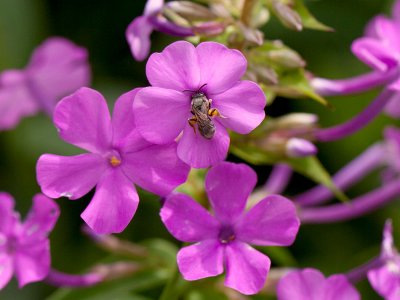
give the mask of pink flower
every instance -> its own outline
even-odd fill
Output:
[[[50,256],[50,246],[48,236],[57,221],[59,214],[59,209],[56,203],[52,200],[40,194],[36,195],[33,199],[33,206],[24,223],[20,222],[19,214],[14,211],[14,200],[8,193],[0,193],[0,289],[6,286],[14,273],[17,278],[20,288],[29,283],[43,280],[49,272],[51,259]]]
[[[34,51],[27,67],[22,70],[7,70],[0,74],[0,130],[10,129],[16,126],[22,117],[33,115],[40,111],[44,111],[51,115],[56,104],[62,97],[66,96],[81,87],[89,84],[90,80],[90,67],[87,58],[87,50],[77,46],[65,38],[55,37],[47,40]]]
[[[131,50],[132,54],[136,60],[141,61],[147,57],[150,51],[150,47],[151,43],[150,36],[154,29],[171,35],[184,37],[193,35],[192,29],[176,25],[161,15],[161,11],[164,5],[164,0],[148,0],[145,7],[144,14],[134,19],[128,26],[125,34]]]
[[[352,51],[360,60],[374,69],[383,73],[387,72],[391,69],[400,67],[400,1],[397,0],[393,6],[392,11],[392,19],[382,15],[377,16],[370,21],[365,30],[365,36],[354,41],[352,45]],[[399,110],[400,96],[398,92],[397,92],[385,107],[385,113],[395,118],[400,118],[400,108]],[[400,91],[400,78],[397,79],[390,84],[390,88],[395,90]]]
[[[144,140],[138,133],[134,125],[134,120],[131,109],[133,100],[138,88],[121,96],[116,102],[112,120],[105,100],[101,94],[94,90],[87,88],[81,88],[75,93],[63,99],[57,106],[54,113],[54,122],[62,139],[67,142],[90,152],[85,154],[69,157],[47,154],[41,156],[37,164],[37,179],[44,193],[50,197],[55,198],[64,196],[73,199],[77,199],[88,193],[96,185],[96,192],[92,200],[81,216],[90,227],[97,233],[109,233],[122,232],[133,217],[138,205],[139,198],[133,183],[158,195],[166,195],[186,180],[190,168],[179,160],[176,154],[176,143],[172,142],[166,145],[154,145]]]
[[[247,134],[259,125],[265,117],[264,108],[266,103],[264,94],[259,86],[253,82],[240,80],[246,71],[247,63],[245,58],[239,51],[226,48],[225,46],[214,42],[204,42],[195,47],[191,43],[180,41],[167,46],[161,53],[152,54],[148,61],[146,68],[147,77],[152,86],[143,89],[138,92],[133,105],[137,129],[146,140],[158,144],[169,143],[178,138],[178,157],[191,166],[197,168],[205,168],[225,159],[228,151],[230,139],[226,127],[242,134]],[[195,110],[195,98],[204,100]]]
[[[380,267],[373,269],[368,272],[368,279],[374,290],[378,292],[384,299],[391,300],[395,300],[399,299],[400,295],[400,255],[397,250],[394,246],[393,241],[392,230],[392,224],[390,220],[388,220],[385,225],[383,236],[382,248],[381,255],[381,259],[382,263]]]
[[[278,195],[271,195],[261,201],[249,211],[245,212],[246,202],[257,181],[256,173],[247,165],[223,162],[210,169],[206,177],[205,186],[213,211],[214,216],[190,197],[184,194],[177,193],[169,195],[160,213],[163,222],[172,235],[180,241],[196,244],[182,248],[178,253],[177,258],[178,268],[186,280],[194,280],[219,275],[226,269],[225,285],[245,294],[255,294],[263,287],[270,267],[270,260],[267,256],[253,248],[249,244],[264,246],[286,246],[292,244],[295,239],[300,225],[296,213],[295,206],[287,199]]]
[[[277,289],[278,300],[355,300],[360,300],[360,295],[356,289],[350,284],[345,275],[339,274],[333,275],[327,278],[319,271],[315,269],[308,268],[303,270],[290,272],[280,280]]]

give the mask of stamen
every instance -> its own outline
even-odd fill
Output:
[[[110,162],[110,164],[114,167],[116,167],[120,165],[121,164],[121,160],[116,157],[117,156],[112,156],[109,162]]]

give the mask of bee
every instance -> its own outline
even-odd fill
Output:
[[[195,124],[197,124],[198,129],[200,133],[204,138],[208,139],[212,139],[214,136],[216,131],[216,127],[211,117],[220,116],[220,115],[217,109],[211,107],[212,100],[207,98],[207,97],[204,93],[199,90],[206,85],[204,85],[197,90],[191,97],[191,112],[194,116],[188,120],[189,124],[194,130],[196,134],[196,129]]]

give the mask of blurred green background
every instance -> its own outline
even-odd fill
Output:
[[[93,87],[102,92],[111,103],[124,92],[146,84],[144,69],[145,63],[135,62],[132,58],[124,36],[125,29],[131,20],[142,13],[145,1],[121,0],[114,2],[106,0],[90,1],[68,0],[0,0],[0,71],[11,68],[23,68],[28,61],[31,51],[47,37],[57,35],[66,37],[78,44],[88,48],[93,72]],[[349,49],[352,40],[360,36],[367,21],[376,14],[389,11],[392,1],[376,0],[317,0],[306,2],[309,8],[319,20],[334,28],[335,32],[330,33],[307,30],[300,33],[291,31],[281,26],[274,18],[264,29],[267,39],[280,39],[301,54],[308,63],[308,69],[322,77],[335,78],[347,77],[364,72],[368,69],[353,57]],[[320,268],[326,274],[343,272],[364,262],[379,251],[382,227],[386,218],[393,218],[396,238],[400,241],[400,206],[397,201],[374,213],[354,221],[337,224],[303,226],[294,245],[290,248],[299,266]],[[10,192],[17,199],[17,209],[25,214],[30,207],[32,195],[39,192],[35,177],[35,162],[42,153],[72,154],[80,151],[62,142],[58,137],[50,119],[43,115],[39,115],[23,120],[15,130],[0,133],[0,190]],[[92,244],[80,231],[82,222],[79,216],[88,203],[92,194],[78,201],[57,200],[61,207],[61,217],[51,237],[53,267],[66,272],[81,272],[106,255]],[[268,115],[276,116],[289,111],[304,111],[318,114],[324,127],[344,121],[358,112],[372,100],[377,91],[362,95],[330,99],[335,109],[329,110],[311,101],[301,100],[278,99],[267,111]],[[340,141],[319,145],[319,157],[332,174],[374,142],[380,139],[385,125],[399,123],[381,115],[377,120],[356,134]],[[162,225],[158,216],[159,204],[155,197],[145,195],[142,199],[136,216],[122,236],[127,239],[137,241],[158,236],[173,241]],[[14,281],[0,293],[0,299],[44,299],[55,289],[41,283],[32,284],[19,291]],[[375,173],[349,191],[348,196],[356,196],[380,185],[379,174]],[[297,174],[288,189],[288,195],[298,192],[313,184]],[[159,51],[174,39],[154,32],[152,51]],[[357,286],[363,294],[363,299],[380,299],[365,281]],[[266,179],[270,171],[269,167],[256,167],[261,182]]]

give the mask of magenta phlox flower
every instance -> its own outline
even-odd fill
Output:
[[[382,265],[380,267],[373,269],[368,272],[368,279],[374,290],[381,295],[384,299],[389,300],[395,300],[400,299],[400,255],[397,250],[394,246],[393,241],[392,228],[392,224],[391,220],[387,220],[385,225],[383,234],[383,238],[381,254]]]
[[[143,15],[136,18],[129,24],[126,30],[126,38],[129,44],[133,56],[136,60],[141,61],[145,59],[149,55],[151,42],[150,37],[151,33],[155,30],[172,35],[185,37],[194,35],[191,29],[174,24],[164,17],[160,13],[164,5],[164,0],[148,0],[145,7]]]
[[[145,139],[156,144],[162,144],[169,143],[178,138],[178,156],[185,162],[195,168],[205,168],[225,159],[228,151],[230,139],[226,127],[241,134],[247,134],[259,125],[265,117],[264,108],[266,104],[265,96],[261,89],[255,82],[240,80],[246,71],[247,61],[241,52],[227,48],[221,44],[213,42],[204,42],[195,47],[190,43],[183,41],[178,41],[168,46],[160,53],[151,54],[146,67],[147,78],[152,86],[141,89],[136,96],[133,106],[137,128]]]
[[[119,97],[115,105],[112,120],[104,97],[96,91],[88,88],[81,88],[75,93],[61,100],[54,111],[54,122],[62,139],[69,143],[88,151],[89,153],[68,157],[49,154],[42,155],[39,159],[37,165],[37,178],[44,194],[52,198],[65,197],[72,199],[77,199],[88,193],[92,188],[96,187],[95,195],[81,216],[90,227],[97,233],[105,233],[122,232],[133,217],[137,208],[139,199],[133,183],[153,193],[164,196],[186,180],[190,168],[178,159],[176,152],[176,143],[172,142],[166,145],[155,145],[148,142],[139,135],[135,127],[132,111],[132,102],[138,89],[129,92]]]
[[[180,241],[196,244],[185,247],[178,252],[177,261],[180,272],[186,280],[195,280],[221,274],[225,268],[226,272],[225,285],[245,294],[256,294],[263,286],[270,268],[270,258],[250,246],[250,244],[261,246],[285,246],[290,245],[294,242],[300,225],[296,213],[295,207],[291,201],[279,195],[270,195],[261,201],[249,211],[245,211],[246,202],[256,184],[257,178],[256,174],[248,165],[223,162],[210,169],[206,177],[205,186],[214,214],[213,216],[203,207],[187,195],[179,193],[175,193],[168,196],[160,213],[163,222],[172,235]]]
[[[0,193],[0,289],[6,286],[14,273],[18,281],[20,288],[29,283],[43,280],[49,273],[51,261],[50,252],[50,245],[48,237],[54,226],[59,216],[59,209],[56,203],[52,200],[41,194],[37,194],[33,199],[33,205],[28,215],[22,224],[18,213],[14,211],[14,201],[10,194],[4,193]]]
[[[51,115],[56,104],[61,98],[70,94],[75,91],[80,87],[89,85],[90,81],[90,67],[88,61],[88,55],[86,49],[79,47],[70,41],[60,37],[48,38],[34,51],[27,67],[21,70],[7,70],[0,74],[0,130],[10,129],[16,126],[21,118],[35,114],[39,111],[44,111]]]
[[[393,68],[399,68],[400,60],[400,1],[397,0],[392,9],[392,19],[382,15],[377,16],[370,21],[365,30],[365,36],[354,41],[352,45],[352,51],[359,59],[377,71],[386,72]],[[390,102],[385,106],[384,111],[389,115],[396,118],[400,118],[400,94],[396,93],[392,98]],[[400,77],[389,85],[390,88],[400,91]]]
[[[339,274],[332,275],[327,278],[318,270],[310,268],[305,268],[307,269],[293,271],[284,276],[279,282],[277,288],[277,292],[278,300],[357,300],[361,299],[358,292],[347,279],[345,275]]]

